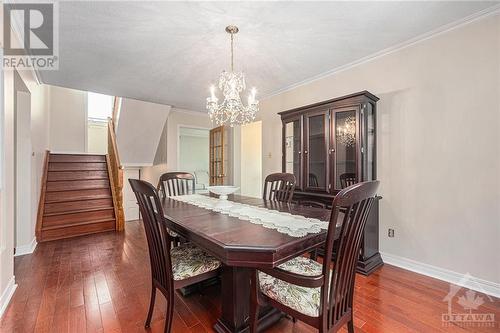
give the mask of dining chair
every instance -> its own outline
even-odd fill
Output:
[[[161,175],[158,184],[157,189],[161,191],[164,197],[171,196],[176,196],[190,194],[195,194],[195,177],[191,173],[185,172],[168,172]]]
[[[354,173],[344,173],[339,176],[341,185],[341,188],[345,188],[353,185],[357,183],[356,176],[356,174]]]
[[[164,332],[171,332],[174,304],[174,290],[217,276],[221,262],[188,242],[175,247],[171,247],[172,240],[167,228],[167,222],[164,216],[157,189],[147,182],[135,179],[129,179],[130,184],[137,199],[142,216],[149,252],[152,288],[149,308],[145,324],[146,328],[150,327],[151,320],[155,303],[156,291],[158,290],[167,298],[166,317]]]
[[[256,333],[259,305],[269,304],[282,311],[318,329],[320,333],[336,332],[347,323],[348,333],[354,332],[353,315],[353,302],[355,275],[363,232],[371,208],[375,199],[377,189],[379,185],[379,181],[369,181],[355,184],[340,191],[333,200],[330,222],[325,243],[326,249],[325,256],[322,264],[308,258],[301,256],[288,261],[273,269],[261,269],[252,273],[251,280],[250,315],[250,332]],[[334,242],[338,238],[336,251],[337,255],[333,261],[333,270],[330,267]],[[337,219],[343,217],[337,238]],[[339,211],[345,209],[345,214]]]
[[[311,173],[310,172],[308,176],[309,178],[309,182],[308,186],[313,187],[319,187],[319,183],[318,178],[315,174]]]
[[[294,190],[295,188],[296,180],[294,175],[289,173],[274,173],[269,175],[265,179],[264,184],[263,199],[268,200],[286,202],[290,203],[292,199]]]

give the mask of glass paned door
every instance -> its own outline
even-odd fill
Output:
[[[284,145],[284,168],[285,172],[293,174],[296,178],[297,184],[301,184],[300,179],[301,181],[301,123],[299,119],[288,122],[284,124],[284,134],[285,138]]]
[[[376,165],[375,161],[376,137],[376,129],[375,116],[373,107],[369,104],[367,104],[364,110],[364,114],[366,119],[366,130],[362,132],[365,133],[365,139],[364,143],[365,147],[364,158],[366,160],[366,164],[364,168],[364,176],[363,181],[370,181],[376,179]]]
[[[334,145],[335,149],[334,170],[334,189],[341,189],[351,185],[358,181],[357,166],[357,162],[358,126],[357,109],[355,108],[351,108],[347,109],[333,110],[334,118],[335,134]]]
[[[224,171],[225,151],[224,132],[224,127],[220,126],[211,130],[210,133],[209,150],[210,154],[209,159],[209,181],[210,185],[223,185],[225,175]]]
[[[327,152],[328,122],[328,110],[326,110],[306,116],[306,147],[304,152],[306,159],[306,172],[305,176],[306,188],[316,190],[327,191],[328,178],[327,174],[328,166]]]

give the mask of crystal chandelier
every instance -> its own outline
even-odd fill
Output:
[[[255,99],[256,89],[253,87],[248,97],[248,101],[246,107],[242,102],[239,94],[246,89],[244,73],[240,72],[234,72],[234,52],[233,50],[234,36],[239,30],[236,26],[231,25],[226,27],[225,31],[231,35],[231,72],[224,71],[220,74],[218,87],[222,92],[224,99],[220,105],[215,94],[215,86],[210,87],[211,96],[207,98],[207,108],[211,121],[218,126],[227,124],[231,126],[247,124],[253,121],[259,109],[259,101]]]
[[[345,125],[337,127],[337,138],[341,144],[342,144],[349,147],[354,146],[356,143],[356,118],[351,116],[345,119],[344,124]]]

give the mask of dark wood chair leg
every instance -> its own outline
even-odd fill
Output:
[[[174,291],[170,290],[168,294],[166,309],[165,327],[164,332],[166,333],[170,333],[171,331],[172,324],[173,320],[174,302]]]
[[[347,323],[348,329],[348,333],[354,333],[354,325],[352,317],[351,316],[351,320]]]
[[[318,249],[314,249],[314,250],[310,252],[310,259],[311,259],[315,261],[317,260],[318,254]]]
[[[258,271],[254,269],[251,273],[250,286],[250,294],[249,323],[250,333],[257,333],[258,316],[259,310],[258,298],[259,288],[257,284],[258,283],[257,278]]]
[[[153,283],[151,293],[150,304],[147,317],[145,324],[145,327],[149,329],[150,325],[154,308],[155,303],[156,289],[156,288]]]

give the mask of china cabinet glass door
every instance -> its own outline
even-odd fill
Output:
[[[334,136],[333,145],[335,154],[334,157],[334,179],[333,183],[334,189],[339,190],[358,182],[359,177],[358,172],[358,144],[359,140],[358,121],[358,107],[353,108],[349,108],[333,109],[333,124]]]
[[[304,152],[306,168],[305,178],[304,180],[306,189],[328,192],[328,157],[328,118],[329,110],[321,110],[323,111],[314,112],[305,116],[305,137],[306,143]]]
[[[300,118],[298,118],[284,123],[284,168],[285,172],[293,174],[296,178],[297,184],[297,188],[300,188],[301,180],[301,122]]]

